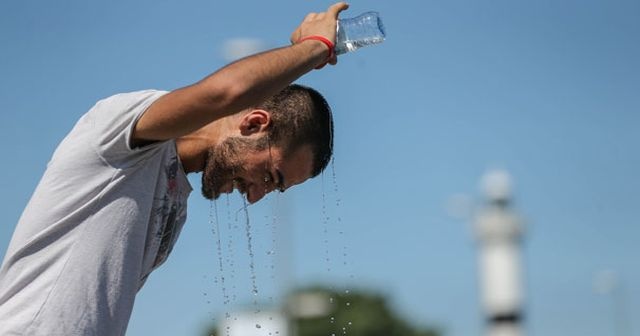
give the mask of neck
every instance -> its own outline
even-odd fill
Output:
[[[221,133],[219,129],[209,126],[193,132],[177,139],[176,143],[178,155],[186,173],[200,172],[204,170],[204,165],[210,149],[214,147],[218,144]]]
[[[206,150],[201,149],[196,140],[187,136],[183,137],[179,138],[176,141],[177,152],[184,169],[186,173],[199,172],[203,170],[204,164],[206,157]]]

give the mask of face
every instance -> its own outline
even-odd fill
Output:
[[[248,203],[255,203],[273,190],[283,191],[306,180],[311,176],[313,155],[308,145],[301,147],[285,159],[282,150],[276,146],[260,146],[261,140],[253,140],[236,137],[230,137],[209,151],[203,172],[202,183],[202,190],[203,196],[209,199],[217,199],[222,193],[230,193],[235,189],[246,196]]]

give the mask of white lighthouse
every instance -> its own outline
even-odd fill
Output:
[[[486,336],[524,336],[523,323],[523,292],[520,250],[523,237],[523,224],[521,220],[513,211],[510,206],[512,196],[511,179],[508,173],[502,170],[488,172],[483,178],[482,183],[486,199],[486,203],[479,212],[474,223],[477,238],[479,245],[479,261],[481,301],[487,324]]]

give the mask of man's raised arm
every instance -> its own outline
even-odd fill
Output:
[[[275,94],[304,74],[325,63],[336,64],[337,60],[326,44],[318,39],[303,39],[310,36],[321,36],[335,44],[336,24],[339,13],[349,6],[345,3],[341,2],[333,5],[325,12],[308,14],[291,36],[292,45],[253,55],[230,64],[195,84],[173,91],[154,102],[137,123],[133,137],[134,142],[167,140],[185,135],[198,129],[215,120],[237,112],[258,103]]]

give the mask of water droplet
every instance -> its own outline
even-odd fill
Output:
[[[247,247],[249,254],[249,259],[250,277],[252,285],[252,292],[255,297],[258,295],[258,290],[256,278],[256,270],[254,256],[252,238],[252,228],[249,215],[248,208],[248,203],[247,199],[244,194],[242,197],[243,203],[243,207],[245,218],[245,233],[247,240]],[[253,305],[257,308],[258,303],[256,298],[254,297]]]
[[[346,306],[350,306],[350,302],[346,302]]]
[[[352,325],[352,322],[350,321],[349,320],[348,325]]]
[[[257,325],[255,325],[257,329],[258,327],[258,329],[262,327],[260,324],[256,324]]]

